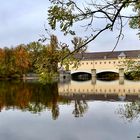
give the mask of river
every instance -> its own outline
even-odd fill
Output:
[[[0,81],[0,139],[3,140],[92,140],[134,140],[138,140],[140,136],[140,81],[131,81],[125,80],[123,84],[120,84],[118,80],[106,82],[97,80],[95,84],[90,80],[85,82],[81,82],[71,81],[63,83],[55,83],[51,84],[43,85],[38,82],[30,81],[23,82],[19,81]]]

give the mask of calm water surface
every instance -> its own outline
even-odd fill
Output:
[[[139,140],[140,132],[140,82],[125,81],[123,85],[120,85],[118,81],[108,82],[97,81],[93,85],[92,81],[84,82],[76,82],[72,81],[68,83],[59,83],[49,84],[44,86],[36,82],[0,82],[0,140]]]

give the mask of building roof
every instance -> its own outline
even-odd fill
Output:
[[[126,56],[124,52],[121,52],[118,57],[126,57]]]
[[[131,50],[127,51],[121,51],[107,52],[87,52],[83,53],[75,54],[75,58],[85,60],[90,60],[105,59],[117,59],[119,57],[134,58],[138,58],[140,55],[140,50]]]

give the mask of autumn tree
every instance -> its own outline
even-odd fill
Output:
[[[15,69],[15,62],[14,51],[13,50],[15,49],[11,48],[6,48],[6,46],[3,50],[4,53],[3,58],[3,63],[1,64],[2,70],[2,77],[5,77],[10,78],[14,73],[15,75],[16,70]]]
[[[0,78],[3,74],[4,70],[3,63],[4,65],[4,50],[0,48]]]
[[[16,69],[18,74],[21,76],[23,76],[23,74],[27,73],[28,69],[29,71],[30,62],[29,55],[26,49],[25,45],[18,45],[14,50],[15,65],[15,69]]]

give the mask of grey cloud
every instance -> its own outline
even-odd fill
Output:
[[[10,2],[4,1],[0,6],[0,28],[0,45],[1,47],[6,46],[8,46],[23,43],[27,43],[35,40],[32,39],[38,40],[37,39],[39,38],[39,34],[44,31],[43,25],[46,20],[47,16],[47,12],[48,2],[47,0],[35,0],[37,1],[29,0],[31,1],[26,0],[21,2],[21,0],[14,0]]]
[[[0,47],[15,45],[23,43],[28,43],[32,41],[36,41],[39,39],[39,35],[41,34],[45,34],[44,29],[44,23],[46,23],[47,28],[51,28],[47,24],[47,9],[49,6],[49,0],[35,0],[37,1],[31,0],[26,0],[22,1],[20,0],[4,1],[0,0]],[[111,51],[114,47],[117,35],[116,31],[113,32],[105,32],[94,41],[87,46],[89,46],[88,50],[91,51]],[[124,28],[124,39],[120,41],[116,49],[117,50],[121,50],[126,49],[124,50],[135,49],[139,49],[139,41],[138,36],[136,36],[137,31],[132,29],[131,30],[128,26]],[[59,33],[61,32],[57,30],[54,32],[55,31],[51,32],[55,34],[58,36],[59,41],[62,41],[67,43],[70,44],[70,48],[73,45],[69,42],[71,42],[72,36],[66,36],[68,37],[63,36],[63,33]],[[78,25],[73,29],[76,29],[78,33],[77,36],[79,36],[83,37],[87,35],[83,29]],[[105,24],[102,22],[95,22],[98,26],[99,27],[103,26]]]

